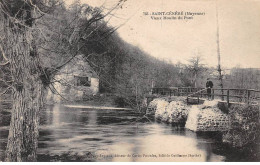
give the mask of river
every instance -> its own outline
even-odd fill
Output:
[[[238,155],[232,151],[225,145],[221,143],[220,133],[203,134],[199,134],[188,130],[184,128],[175,127],[167,124],[161,123],[145,118],[140,114],[132,110],[108,109],[103,109],[75,107],[68,107],[61,105],[54,105],[41,112],[40,121],[40,132],[38,154],[38,161],[246,161],[247,159]],[[3,113],[0,123],[0,157],[3,162],[4,152],[6,146],[9,126],[10,113]]]

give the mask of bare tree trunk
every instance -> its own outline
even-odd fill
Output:
[[[197,88],[197,73],[195,73],[194,83],[194,87]]]
[[[12,99],[13,101],[12,114],[8,139],[6,151],[6,161],[36,161],[36,153],[38,145],[38,137],[39,115],[39,111],[43,104],[43,86],[42,81],[40,78],[41,76],[40,61],[35,49],[32,43],[33,39],[31,29],[17,24],[11,23],[6,19],[4,24],[5,28],[6,45],[6,54],[8,54],[12,79],[13,79],[13,86]]]
[[[37,82],[31,84],[29,80],[23,82],[24,86],[22,90],[13,90],[13,102],[12,115],[10,127],[6,152],[6,161],[36,161],[36,153],[38,145],[38,137],[39,115],[39,111],[41,103],[41,84]],[[37,92],[32,92],[30,95],[29,90],[37,90]]]

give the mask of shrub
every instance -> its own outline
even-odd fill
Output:
[[[249,146],[255,146],[259,145],[260,126],[259,119],[259,105],[236,105],[231,107],[229,111],[231,125],[230,123],[230,129],[223,137],[223,142],[229,143],[230,144],[234,147],[239,147],[237,148],[243,147],[243,149],[247,149],[251,150]]]

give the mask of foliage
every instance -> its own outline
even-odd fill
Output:
[[[260,124],[260,120],[259,122],[260,117],[259,110],[259,105],[235,105],[231,107],[229,112],[231,124],[230,126],[230,130],[223,136],[223,141],[232,144],[232,146],[240,148],[244,150],[249,150],[252,148],[249,146],[259,146]]]

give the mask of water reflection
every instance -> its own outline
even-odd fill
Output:
[[[137,137],[125,139],[110,146],[109,147],[108,152],[104,152],[100,154],[107,155],[111,155],[115,154],[122,155],[130,155],[130,157],[113,157],[112,161],[223,161],[225,157],[217,155],[212,153],[212,150],[209,150],[211,143],[205,143],[199,147],[198,146],[199,144],[196,137],[196,134],[187,130],[183,132],[193,136],[188,137],[182,134],[175,134],[177,135],[167,134],[172,130],[168,129],[167,131],[167,127],[156,124],[146,125],[142,127],[150,132],[149,134],[144,136],[140,135],[136,136]]]
[[[90,153],[93,155],[94,161],[223,161],[224,157],[212,153],[211,146],[213,142],[197,138],[196,134],[190,131],[169,126],[164,124],[145,122],[141,120],[137,121],[140,116],[132,111],[128,110],[104,110],[90,109],[70,108],[59,105],[55,105],[46,110],[42,115],[40,134],[39,148],[38,153],[41,155],[60,155],[69,153],[71,155],[79,155],[83,156]]]
[[[40,131],[38,155],[38,161],[225,161],[226,157],[220,154],[222,153],[215,154],[218,142],[215,138],[211,138],[207,136],[199,135],[183,128],[174,127],[162,123],[150,122],[147,120],[142,120],[140,115],[130,110],[87,109],[66,107],[59,105],[54,105],[41,112],[40,123]],[[0,155],[2,161],[7,140],[8,130],[7,123],[0,125]]]

